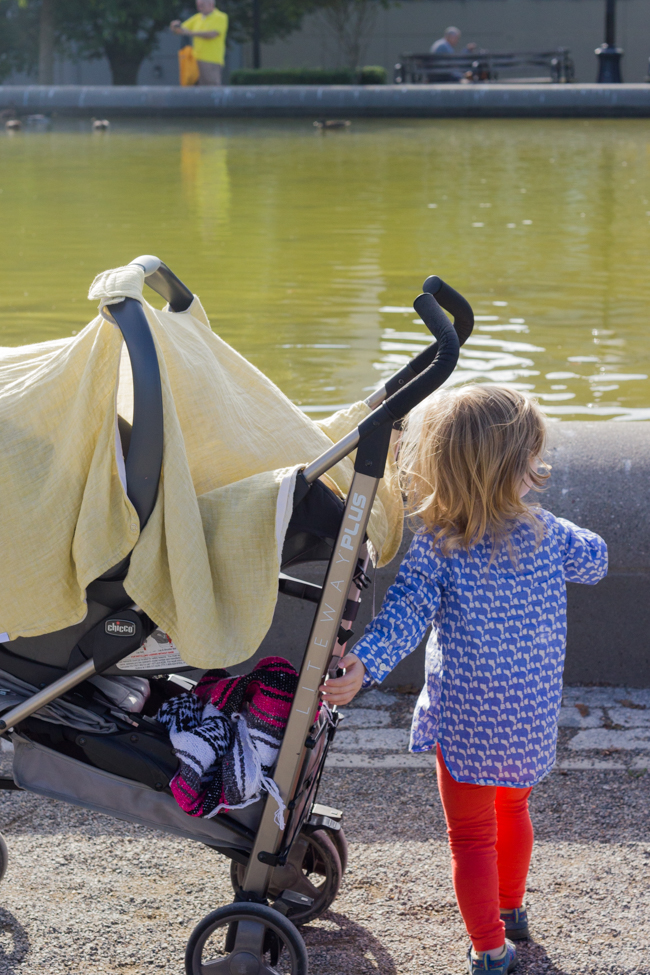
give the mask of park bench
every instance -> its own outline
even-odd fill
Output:
[[[463,79],[476,83],[480,82],[567,83],[574,82],[574,65],[568,49],[559,48],[552,51],[514,53],[510,52],[496,53],[478,51],[467,54],[445,55],[427,53],[402,55],[394,70],[394,84],[429,84],[458,82]],[[510,74],[503,78],[500,73],[524,69],[528,71],[537,68],[543,68],[549,73],[542,77],[525,76],[514,77]]]

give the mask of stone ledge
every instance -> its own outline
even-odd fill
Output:
[[[568,684],[608,684],[639,688],[650,686],[650,424],[642,421],[575,422],[550,423],[549,436],[549,459],[554,468],[551,483],[541,503],[558,516],[565,517],[602,535],[609,545],[610,575],[596,586],[568,584],[568,643],[565,679]],[[292,658],[293,664],[300,665],[314,608],[289,597],[280,596],[272,630],[254,659],[273,653]],[[385,682],[385,687],[419,687],[423,684],[424,652],[423,645],[395,669]],[[399,554],[389,566],[376,572],[376,607],[380,604],[411,538],[407,531]],[[352,627],[356,637],[361,635],[372,613],[372,589],[364,595],[358,619]],[[317,581],[319,574],[309,566],[298,566],[291,574]],[[248,670],[252,662],[248,661],[239,669]]]
[[[284,86],[227,86],[216,88],[183,88],[179,86],[0,86],[0,109],[13,108],[21,114],[54,113],[64,116],[89,117],[93,115],[108,115],[114,117],[206,117],[249,118],[342,116],[349,117],[609,117],[650,117],[650,84],[599,85],[595,84],[491,84],[484,85]]]

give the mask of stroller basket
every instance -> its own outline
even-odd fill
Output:
[[[16,786],[22,789],[184,838],[197,840],[217,849],[233,860],[246,864],[264,805],[262,798],[244,808],[210,818],[192,817],[183,812],[168,790],[163,790],[111,773],[29,739],[26,734],[13,733],[12,740],[14,746],[13,775]],[[303,788],[291,817],[294,822],[304,819],[304,806],[312,799],[313,785],[321,768],[328,741],[328,720],[324,715],[319,725],[326,733],[319,736],[318,747],[309,751],[302,774]],[[287,831],[292,832],[290,822]]]
[[[245,839],[245,834],[228,829],[227,818],[222,816],[211,819],[186,816],[169,792],[158,791],[145,784],[126,779],[85,763],[33,741],[19,734],[13,734],[14,748],[13,774],[16,785],[20,788],[48,797],[188,839],[198,840],[208,845],[227,850],[231,856],[241,847],[245,863],[252,842]],[[254,823],[256,811],[252,806],[246,809],[247,817]]]
[[[234,902],[209,914],[198,924],[187,943],[187,975],[277,972],[305,975],[307,971],[306,949],[297,927],[321,915],[334,900],[348,856],[339,810],[316,804],[317,792],[339,716],[319,703],[318,687],[328,675],[335,675],[349,639],[368,565],[366,532],[379,481],[383,477],[393,426],[451,376],[461,347],[473,329],[473,313],[465,299],[437,277],[430,276],[413,308],[436,339],[365,401],[371,412],[353,431],[304,468],[297,476],[291,517],[285,539],[281,569],[319,560],[328,563],[322,586],[280,573],[279,591],[316,604],[314,618],[268,794],[252,798],[249,804],[209,818],[188,816],[175,801],[169,786],[178,765],[163,727],[149,717],[115,708],[98,709],[90,681],[124,673],[125,660],[129,677],[163,677],[190,688],[192,683],[175,675],[186,666],[140,663],[139,651],[156,626],[129,598],[124,587],[130,555],[87,587],[88,614],[82,623],[58,632],[0,643],[0,672],[4,671],[7,686],[24,692],[0,698],[0,735],[14,744],[13,780],[1,780],[0,786],[19,788],[202,843],[230,857]],[[159,487],[165,433],[159,365],[153,338],[141,304],[131,297],[109,306],[127,344],[133,376],[134,409],[132,426],[120,420],[120,435],[125,455],[126,489],[143,528],[153,511]],[[157,258],[145,256],[132,261],[144,270],[146,283],[166,299],[172,312],[186,311],[194,299],[189,289]],[[344,503],[318,479],[356,449],[354,476]],[[82,711],[91,708],[89,731],[64,716]],[[0,879],[4,868],[4,846],[0,836]]]

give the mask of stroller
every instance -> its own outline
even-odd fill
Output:
[[[348,856],[341,811],[316,803],[318,786],[340,715],[319,703],[318,686],[326,676],[337,674],[367,580],[366,530],[379,480],[383,477],[393,429],[407,413],[449,378],[457,363],[460,348],[473,330],[473,311],[465,299],[436,276],[430,276],[413,307],[436,339],[365,401],[372,411],[359,426],[298,473],[291,518],[284,542],[279,591],[317,605],[273,779],[286,808],[284,826],[279,826],[276,803],[266,794],[250,805],[208,818],[190,817],[177,805],[169,786],[179,766],[166,731],[153,717],[98,698],[93,680],[123,675],[117,664],[134,655],[127,675],[151,679],[153,683],[191,689],[190,668],[137,654],[157,627],[127,595],[124,586],[129,557],[87,586],[87,616],[81,623],[56,632],[0,643],[0,669],[24,692],[12,696],[11,681],[0,684],[0,736],[14,744],[13,779],[0,779],[2,789],[22,789],[207,844],[230,859],[234,902],[212,912],[198,924],[187,941],[186,975],[307,975],[307,953],[298,927],[322,915],[335,899]],[[143,528],[155,506],[161,472],[164,436],[160,370],[152,335],[140,302],[127,297],[110,308],[126,342],[133,374],[134,401],[133,424],[118,421],[125,459],[127,492]],[[167,301],[171,311],[184,312],[194,300],[191,292],[159,259],[145,255],[132,262],[144,269],[146,283]],[[344,503],[319,478],[355,449],[354,477]],[[284,570],[304,562],[327,563],[322,586],[287,575]],[[0,836],[0,880],[6,867],[7,848]],[[453,314],[453,326],[441,308]]]

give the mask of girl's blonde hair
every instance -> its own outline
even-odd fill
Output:
[[[461,547],[469,549],[487,534],[496,548],[508,535],[515,522],[524,518],[534,529],[539,541],[543,532],[542,522],[520,496],[522,480],[538,491],[549,476],[547,464],[541,473],[531,467],[541,456],[545,447],[545,420],[537,403],[517,390],[505,386],[476,384],[447,389],[435,394],[410,416],[404,432],[398,463],[402,488],[406,496],[408,513],[419,518],[444,554]]]

